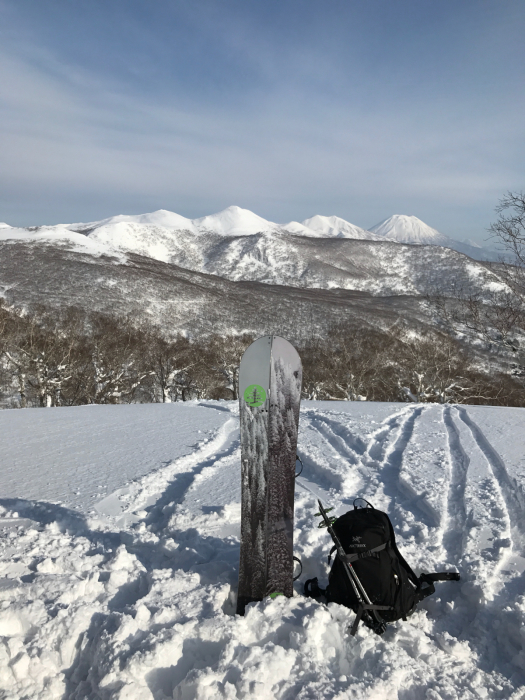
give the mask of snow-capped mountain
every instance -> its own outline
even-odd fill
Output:
[[[188,229],[197,233],[198,231],[192,220],[170,211],[161,209],[154,212],[138,215],[118,215],[94,222],[88,223],[76,223],[67,225],[70,229],[86,233],[91,229],[120,224],[131,224],[160,226],[167,229],[176,230]]]
[[[316,216],[302,223],[296,222],[281,225],[268,221],[248,210],[233,205],[218,213],[197,219],[189,219],[165,210],[139,215],[119,215],[94,222],[35,227],[28,229],[7,228],[0,230],[0,239],[37,240],[63,244],[74,250],[100,255],[121,256],[133,253],[196,271],[220,275],[235,280],[243,279],[304,286],[312,282],[317,286],[325,286],[322,279],[297,281],[304,275],[305,267],[295,249],[300,246],[299,237],[310,239],[327,239],[384,240],[379,236],[366,231],[340,218]]]
[[[408,326],[433,324],[421,299],[438,291],[445,294],[460,282],[464,289],[480,295],[504,286],[496,271],[449,248],[436,245],[404,245],[372,232],[363,240],[363,230],[337,217],[313,217],[306,222],[279,226],[238,207],[230,207],[220,213],[199,219],[189,219],[165,210],[136,216],[118,216],[91,223],[33,227],[29,229],[0,227],[0,294],[8,303],[26,307],[41,303],[58,307],[74,306],[121,315],[146,315],[170,334],[183,330],[195,334],[236,330],[263,334],[278,329],[287,336],[305,313],[317,328],[326,328],[340,319],[387,327],[401,318]]]
[[[192,220],[199,232],[209,232],[221,235],[230,236],[236,236],[251,235],[266,231],[280,231],[280,226],[261,217],[248,210],[235,206],[230,206],[224,210],[215,214]]]
[[[381,236],[353,224],[337,216],[331,216],[329,217],[317,215],[301,222],[304,226],[312,230],[320,237],[327,237],[348,238],[362,240],[381,240]]]
[[[376,296],[411,294],[418,296],[439,289],[445,293],[452,281],[462,277],[465,286],[471,286],[473,278],[483,288],[488,284],[500,284],[497,276],[451,249],[456,246],[442,247],[436,243],[449,239],[414,217],[393,217],[374,228],[380,233],[368,232],[338,217],[315,216],[302,223],[294,222],[281,226],[239,207],[230,207],[219,213],[198,219],[189,219],[165,210],[135,216],[121,215],[90,223],[35,227],[30,229],[0,228],[0,241],[26,243],[47,245],[94,257],[106,256],[126,266],[134,255],[198,273],[217,276],[234,282],[251,281],[297,288],[342,289],[371,293]],[[412,241],[413,245],[402,245],[392,237]],[[418,245],[432,241],[434,245]]]
[[[281,225],[267,220],[246,209],[236,206],[230,206],[222,211],[196,219],[189,219],[170,211],[160,210],[148,214],[138,215],[119,215],[95,222],[72,224],[68,226],[71,230],[88,234],[96,229],[111,227],[121,224],[129,224],[166,229],[170,231],[188,231],[196,235],[213,234],[224,236],[244,236],[267,232],[315,237],[331,238],[336,237],[373,240],[382,240],[379,236],[336,216],[327,217],[317,215],[300,223],[293,221]]]
[[[420,244],[443,245],[451,239],[425,223],[415,216],[401,215],[394,215],[375,225],[369,230],[386,239],[408,244]]]
[[[203,234],[213,234],[224,236],[252,235],[263,231],[280,230],[280,226],[261,217],[250,211],[237,206],[231,206],[214,214],[194,219],[189,219],[174,212],[162,210],[140,215],[120,215],[89,223],[78,223],[67,225],[72,230],[89,235],[96,230],[103,229],[111,229],[116,226],[128,225],[146,227],[145,232],[163,229],[170,232],[181,231],[189,232],[197,236]]]
[[[348,237],[357,227],[340,219],[314,216],[311,220],[317,231],[306,226],[312,235],[296,235],[239,207],[231,207],[216,215],[192,220],[164,211],[134,217],[122,216],[88,224],[65,225],[32,229],[0,229],[0,239],[40,242],[99,257],[103,255],[118,259],[123,265],[134,254],[196,272],[218,276],[235,282],[249,281],[303,288],[332,289],[336,288],[368,292],[380,296],[395,294],[426,294],[438,287],[445,291],[457,276],[466,278],[465,284],[470,284],[469,266],[475,264],[456,252],[445,247],[404,245],[374,234],[374,241]],[[477,277],[483,286],[492,274],[481,265]],[[160,223],[182,225],[186,228],[170,228]],[[325,237],[319,235],[323,228],[333,235]]]
[[[11,227],[7,224],[0,224],[0,239],[22,239],[61,240],[82,250],[89,249],[95,254],[123,254],[131,252],[194,269],[205,271],[204,262],[208,262],[209,271],[214,273],[213,262],[208,253],[209,247],[222,248],[229,245],[229,240],[264,235],[264,240],[272,246],[279,241],[283,244],[292,237],[327,239],[343,239],[441,246],[461,252],[476,260],[500,260],[500,252],[468,242],[456,241],[429,226],[415,216],[395,215],[367,230],[338,217],[316,215],[301,222],[293,221],[283,224],[274,223],[238,206],[231,206],[218,213],[191,220],[174,212],[162,210],[140,215],[119,215],[93,222],[34,227],[23,229]],[[258,246],[262,258],[266,257],[261,242]]]
[[[498,262],[502,256],[502,252],[491,248],[482,246],[470,240],[460,241],[451,238],[431,227],[415,216],[401,215],[394,215],[371,227],[370,231],[385,239],[405,244],[416,245],[432,245],[446,247],[465,254],[476,260]]]

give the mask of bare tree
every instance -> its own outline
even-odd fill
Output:
[[[327,368],[330,379],[329,383],[330,399],[334,399],[354,401],[359,400],[373,400],[381,382],[381,375],[387,362],[384,356],[385,334],[366,329],[360,329],[346,328],[336,336],[333,351],[327,359]]]
[[[25,317],[16,315],[13,320],[9,335],[3,345],[3,354],[16,373],[21,407],[27,406],[29,388],[34,392],[41,407],[61,406],[62,402],[62,391],[65,383],[71,376],[71,359],[77,339],[62,332],[60,315],[47,313],[44,308],[37,308]]]
[[[403,337],[402,342],[402,354],[398,361],[399,371],[397,382],[401,399],[419,402],[431,402],[446,403],[461,400],[461,394],[467,383],[465,376],[468,366],[467,359],[458,344],[445,334],[428,334],[424,336]]]
[[[308,341],[303,343],[299,350],[302,361],[303,370],[302,397],[309,400],[323,400],[327,398],[327,387],[329,379],[325,366],[326,362],[326,341],[324,342],[314,332],[308,337]]]
[[[152,329],[148,334],[147,340],[146,361],[154,379],[155,389],[155,400],[159,400],[164,403],[180,400],[187,400],[192,395],[192,388],[195,382],[193,378],[194,370],[199,361],[199,354],[187,338],[181,336],[174,341],[168,341],[160,336],[157,329]]]
[[[246,334],[238,336],[234,335],[226,336],[215,335],[210,338],[207,344],[206,361],[207,366],[214,373],[217,383],[217,389],[222,388],[231,393],[228,397],[234,400],[238,400],[238,379],[240,362],[246,349],[253,341],[253,337]]]
[[[499,215],[498,219],[490,226],[488,230],[493,236],[501,241],[505,249],[511,253],[514,257],[515,264],[521,268],[525,268],[525,193],[521,192],[517,193],[508,192],[500,201],[495,210]],[[525,290],[522,286],[522,294]]]
[[[487,230],[498,239],[513,262],[503,261],[492,266],[501,283],[489,286],[483,293],[474,293],[461,287],[456,288],[446,296],[440,293],[427,297],[427,301],[432,305],[444,330],[458,338],[462,338],[475,347],[481,348],[493,356],[495,363],[501,369],[506,366],[507,372],[522,381],[525,377],[525,194],[508,192],[500,201],[496,210],[500,217]]]
[[[161,330],[135,318],[120,319],[98,314],[89,315],[74,309],[60,312],[39,308],[27,313],[17,312],[0,303],[0,383],[3,405],[48,406],[130,402],[173,401],[197,398],[238,398],[238,371],[242,354],[252,340],[252,336],[212,336],[191,341],[183,336],[170,341],[163,338]],[[517,376],[484,369],[477,356],[446,333],[429,332],[417,335],[408,332],[398,325],[389,331],[339,324],[325,334],[311,333],[299,348],[303,363],[303,397],[320,400],[360,400],[489,403],[503,405],[524,405],[524,393]],[[468,330],[480,340],[489,326],[492,340],[512,346],[512,335],[509,329],[516,325],[518,312],[509,304],[496,311],[483,300],[471,297],[463,305],[462,328]],[[446,302],[444,312],[457,315],[457,311]]]
[[[115,403],[132,402],[141,388],[144,382],[151,374],[152,370],[145,367],[142,359],[145,354],[145,346],[146,338],[144,332],[133,324],[130,319],[118,319],[100,314],[93,314],[90,319],[91,333],[91,387],[88,395],[90,403]]]
[[[489,352],[498,351],[505,353],[519,353],[520,343],[518,336],[525,332],[525,300],[514,293],[509,286],[490,290],[484,296],[480,293],[467,293],[458,286],[450,296],[439,294],[427,297],[427,301],[432,305],[443,329],[459,337],[463,336],[472,343],[484,345]]]

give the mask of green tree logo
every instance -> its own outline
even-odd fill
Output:
[[[247,387],[244,392],[244,399],[247,404],[251,407],[258,407],[262,405],[266,400],[266,392],[262,386],[254,384]]]

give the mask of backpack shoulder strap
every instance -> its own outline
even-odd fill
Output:
[[[406,561],[397,547],[394,530],[391,522],[389,517],[385,514],[388,521],[390,533],[390,545],[397,557],[401,565],[405,570],[409,578],[414,585],[418,588],[420,587],[421,583],[415,574],[410,566]]]

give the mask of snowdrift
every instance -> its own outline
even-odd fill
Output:
[[[0,412],[3,467],[0,477],[0,688],[4,698],[138,700],[234,698],[424,700],[525,697],[525,481],[523,409],[425,405],[305,402],[301,417],[298,451],[306,468],[297,480],[295,550],[305,567],[292,599],[277,598],[250,605],[244,618],[235,615],[240,515],[240,462],[237,405],[229,402],[193,402],[167,405],[101,406]],[[361,625],[355,639],[347,634],[354,614],[341,606],[320,604],[302,596],[302,581],[315,575],[325,584],[330,537],[316,526],[316,497],[344,513],[359,495],[390,514],[400,549],[416,571],[458,569],[462,582],[442,584],[407,622],[394,623],[381,639]]]

